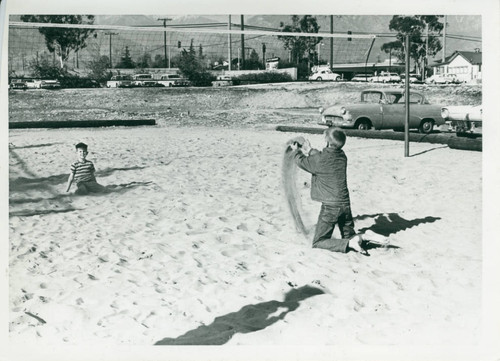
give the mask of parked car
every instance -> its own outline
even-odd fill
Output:
[[[32,89],[39,89],[41,84],[41,80],[35,79],[28,78],[30,79],[25,79],[25,83],[27,87],[27,88]]]
[[[217,76],[216,80],[211,82],[213,87],[229,86],[233,85],[233,82],[232,77],[225,75],[220,75],[222,76]]]
[[[457,84],[461,83],[461,82],[456,75],[457,74],[435,74],[425,80],[426,84]]]
[[[421,76],[417,74],[411,74],[410,72],[409,76],[409,80],[410,84],[422,84]],[[402,83],[404,83],[406,78],[406,76],[405,74],[401,74],[400,76]]]
[[[26,90],[27,88],[26,82],[24,80],[20,79],[14,79],[10,82],[9,87],[9,89],[15,89]]]
[[[340,106],[332,106],[324,109],[320,107],[321,121],[317,124],[324,125],[331,127],[352,128],[362,130],[374,129],[378,130],[385,129],[393,129],[397,131],[403,130],[405,125],[405,94],[404,89],[368,89],[361,92],[360,103]],[[441,105],[434,105],[430,104],[423,94],[411,91],[410,94],[410,114],[409,125],[410,129],[417,129],[422,133],[431,133],[434,127],[445,124],[444,120],[441,116]]]
[[[351,79],[350,81],[355,82],[366,82],[370,81],[370,80],[373,76],[373,74],[355,74]]]
[[[59,81],[57,80],[41,80],[40,87],[42,89],[60,89],[61,87],[61,85]]]
[[[185,78],[178,74],[163,74],[157,82],[162,85],[168,87],[173,87],[190,86],[191,82]]]
[[[369,81],[373,82],[390,83],[397,83],[401,81],[401,77],[397,73],[391,72],[381,72],[381,73],[370,78]]]
[[[333,72],[329,69],[321,69],[309,76],[308,80],[313,81],[324,81],[322,80],[338,81],[341,79],[341,75]]]
[[[442,107],[441,112],[442,117],[449,126],[449,130],[455,132],[460,136],[470,134],[482,134],[482,104],[477,106],[450,106]]]
[[[145,84],[145,82],[150,82],[154,81],[153,78],[152,74],[135,74],[134,76],[133,74],[132,86],[138,86],[136,87],[144,86]]]
[[[108,82],[107,80],[106,87],[109,88],[127,88],[132,87],[132,77],[129,75],[114,75]]]

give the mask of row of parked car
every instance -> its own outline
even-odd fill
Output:
[[[356,74],[349,80],[355,82],[363,82],[386,83],[396,83],[405,82],[405,74],[400,74],[393,72],[382,72],[376,75],[372,74]],[[307,78],[311,81],[338,81],[342,80],[342,76],[325,67],[324,69],[320,69]],[[455,74],[436,74],[426,79],[425,83],[430,84],[459,84],[461,82]],[[409,74],[409,83],[422,84],[423,82],[421,76],[417,74]]]
[[[318,124],[333,127],[367,130],[372,129],[378,130],[391,129],[395,131],[403,131],[405,127],[405,112],[406,95],[404,89],[396,88],[394,89],[367,89],[362,91],[359,103],[332,106],[320,108],[321,119]],[[448,106],[430,103],[422,93],[411,91],[409,99],[410,108],[409,129],[416,129],[421,133],[427,134],[432,132],[434,128],[447,124],[449,130],[461,135],[472,133],[482,133],[482,106]]]
[[[177,74],[163,74],[156,78],[151,74],[136,74],[134,75],[116,75],[111,78],[106,84],[106,88],[119,88],[142,87],[182,87],[191,85],[190,81],[184,78]]]
[[[9,89],[19,89],[23,90],[30,89],[60,89],[62,84],[57,80],[51,80],[29,79],[12,79],[9,85]]]
[[[189,86],[192,84],[186,79],[177,74],[164,74],[154,78],[152,74],[138,74],[134,75],[116,75],[106,82],[106,87],[111,88],[149,87],[176,87]],[[47,80],[28,78],[15,78],[10,81],[9,88],[12,89],[18,89],[22,90],[31,89],[61,89],[61,83],[57,80]],[[88,87],[99,87],[102,86],[93,80],[92,80]]]

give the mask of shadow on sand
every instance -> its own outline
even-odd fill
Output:
[[[379,214],[361,215],[353,218],[359,220],[369,218],[375,218],[375,224],[369,227],[362,228],[358,230],[358,233],[363,233],[369,230],[380,235],[387,237],[392,234],[420,225],[421,224],[432,223],[442,218],[429,216],[424,218],[419,218],[412,220],[407,220],[401,217],[396,213],[390,213],[386,214],[378,213]],[[364,246],[366,251],[377,248],[395,249],[399,249],[400,247],[389,244],[385,245],[376,244],[368,241]],[[370,254],[364,254],[368,256]]]
[[[216,317],[210,325],[203,325],[176,338],[165,338],[155,343],[155,345],[221,345],[226,343],[237,333],[249,333],[261,330],[279,321],[284,319],[287,314],[296,310],[300,305],[300,301],[316,295],[325,294],[322,290],[307,285],[299,288],[293,289],[287,293],[283,302],[277,301],[270,301],[242,307],[239,311]]]
[[[379,214],[369,215],[363,215],[355,217],[355,219],[375,218],[375,224],[369,227],[359,229],[358,233],[363,233],[370,230],[376,233],[387,237],[392,234],[420,225],[421,224],[432,223],[442,218],[429,216],[424,218],[419,218],[412,220],[407,220],[403,218],[396,213],[391,213],[383,214]]]

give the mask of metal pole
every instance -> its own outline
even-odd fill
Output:
[[[410,93],[409,89],[410,89],[409,75],[410,55],[409,57],[410,51],[410,36],[406,34],[405,47],[405,157],[409,157],[409,120],[410,114],[409,103]]]
[[[425,47],[426,45],[425,53],[425,57],[424,61],[423,68],[422,72],[423,76],[422,80],[425,81],[426,77],[426,66],[428,62],[428,52],[429,30],[429,26],[426,22],[426,40]]]
[[[333,69],[333,38],[334,37],[330,38],[330,68]],[[333,34],[333,15],[330,15],[330,34]]]
[[[228,70],[231,71],[232,69],[232,48],[231,33],[229,33],[228,36],[228,41],[229,45],[228,50]],[[230,32],[231,28],[231,15],[229,15],[228,29]]]

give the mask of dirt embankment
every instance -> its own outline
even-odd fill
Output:
[[[401,85],[364,84],[348,83],[289,83],[279,84],[217,88],[144,88],[122,89],[66,89],[54,91],[43,90],[11,91],[9,95],[9,121],[86,120],[139,119],[155,119],[158,124],[232,126],[266,124],[305,124],[317,122],[317,109],[321,106],[354,103],[358,101],[361,90],[371,87],[400,87]],[[431,103],[447,105],[477,105],[482,103],[482,86],[436,86],[416,85],[411,87],[425,94]]]

